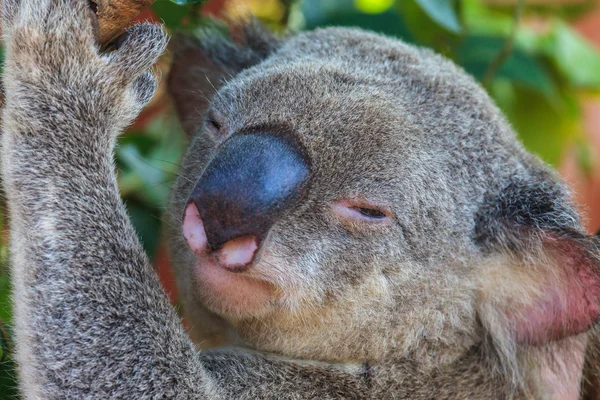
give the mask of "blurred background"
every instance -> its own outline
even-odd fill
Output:
[[[280,32],[312,29],[322,26],[357,26],[400,38],[408,42],[431,48],[453,60],[478,79],[505,113],[527,148],[558,169],[572,187],[575,199],[585,217],[585,225],[590,232],[600,229],[600,0],[273,0],[159,0],[137,20],[163,21],[170,31],[194,32],[212,17],[238,18],[252,13],[273,29]],[[177,297],[161,238],[161,222],[170,187],[187,143],[172,110],[165,88],[161,86],[155,98],[134,124],[120,139],[117,156],[120,189],[141,239],[174,303]],[[8,234],[4,205],[0,209],[0,347],[0,400],[17,398],[14,368],[11,358],[11,311],[7,240]],[[164,77],[168,72],[168,53],[160,63]]]

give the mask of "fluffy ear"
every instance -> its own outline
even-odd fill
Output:
[[[173,55],[173,60],[168,80],[169,91],[174,101],[177,112],[184,130],[190,135],[194,134],[201,126],[204,113],[208,107],[212,98],[225,79],[229,79],[241,71],[259,63],[270,55],[278,46],[278,40],[255,20],[253,19],[231,27],[232,38],[227,37],[219,27],[208,28],[200,31],[195,37],[187,36],[178,36],[173,39],[171,51]]]
[[[513,178],[508,184],[487,200],[480,211],[477,226],[477,239],[487,252],[487,262],[480,274],[479,308],[480,319],[493,337],[511,337],[515,343],[538,345],[581,333],[590,329],[600,318],[600,251],[597,238],[584,234],[576,213],[568,202],[566,190],[556,179],[544,171],[524,178]]]

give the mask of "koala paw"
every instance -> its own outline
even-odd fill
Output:
[[[123,74],[123,78],[134,78],[129,84],[128,90],[132,92],[133,97],[140,108],[146,105],[152,99],[157,87],[157,79],[155,75],[151,70],[158,57],[162,54],[167,44],[167,38],[162,28],[156,24],[146,23],[140,23],[128,28],[126,32],[117,39],[116,52],[110,55],[112,63],[116,69],[115,74]]]
[[[90,121],[105,119],[118,119],[114,126],[121,127],[134,117],[151,98],[158,84],[150,70],[167,45],[167,37],[161,26],[144,22],[130,27],[117,41],[113,52],[101,54],[97,45],[98,25],[97,18],[88,0],[1,0],[1,16],[6,53],[5,72],[3,78],[7,94],[6,103],[8,108],[26,108],[30,110],[56,110],[55,120],[64,120],[73,116],[84,118],[92,111],[95,115]],[[73,107],[81,108],[74,112]]]

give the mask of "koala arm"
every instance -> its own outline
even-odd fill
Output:
[[[16,348],[22,390],[25,398],[96,398],[147,397],[192,398],[207,391],[203,384],[206,380],[193,345],[168,301],[129,221],[118,191],[113,162],[114,138],[136,115],[153,94],[156,84],[149,70],[166,45],[166,39],[160,27],[148,24],[137,25],[130,30],[127,40],[114,54],[100,55],[94,42],[91,13],[85,0],[4,0],[3,5],[3,34],[7,52],[3,79],[6,90],[6,106],[3,113],[2,150],[3,176],[11,220],[11,258],[14,289]]]
[[[223,398],[233,399],[370,399],[377,395],[378,390],[369,387],[370,379],[370,370],[368,366],[351,364],[346,366],[336,366],[324,363],[314,362],[306,362],[271,356],[238,348],[205,351],[199,355],[202,365]]]
[[[513,392],[515,398],[529,398],[518,390],[509,386],[509,382],[498,372],[481,363],[481,349],[474,348],[451,363],[433,368],[424,367],[409,359],[370,363],[326,364],[328,363],[295,360],[232,348],[206,351],[200,354],[202,365],[221,395],[229,399],[377,399],[393,397],[400,399],[488,399],[497,398],[500,393]]]

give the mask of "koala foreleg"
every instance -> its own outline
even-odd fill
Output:
[[[165,35],[159,26],[144,23],[130,28],[127,40],[116,52],[106,55],[99,54],[93,32],[94,14],[88,8],[88,0],[3,0],[2,28],[6,49],[6,60],[3,81],[6,92],[6,105],[3,112],[2,143],[3,178],[11,217],[11,259],[14,288],[16,348],[22,390],[25,398],[191,398],[205,390],[199,364],[192,344],[169,303],[129,221],[118,191],[113,162],[114,139],[153,95],[157,83],[149,70],[166,45]]]

